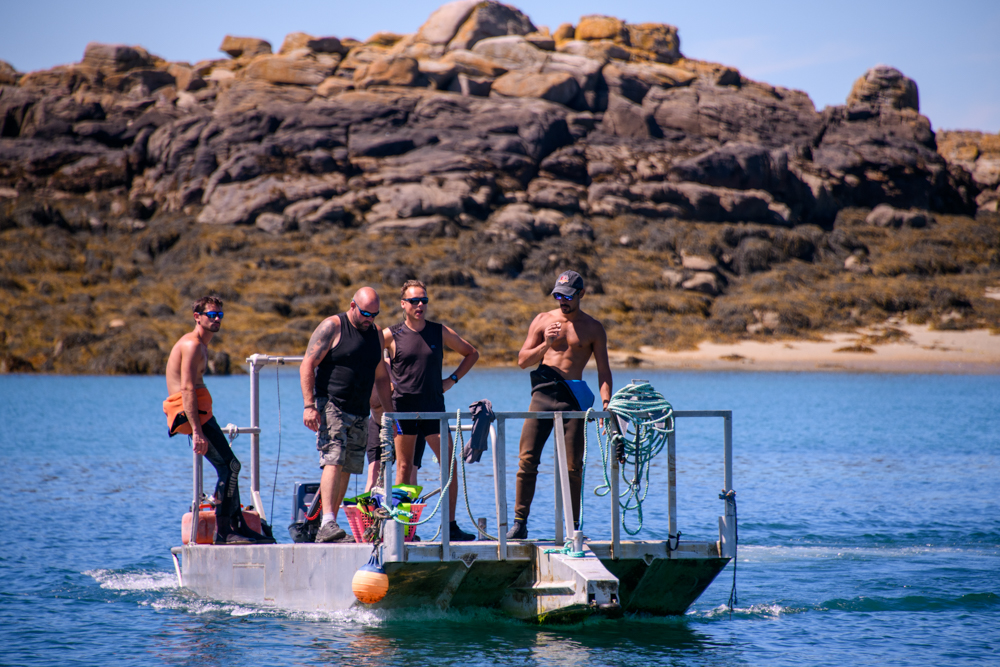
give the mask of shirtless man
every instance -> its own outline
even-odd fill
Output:
[[[257,533],[248,527],[243,519],[238,488],[238,478],[241,466],[212,413],[212,399],[202,378],[207,364],[207,346],[216,332],[220,330],[224,313],[222,299],[208,295],[193,303],[194,330],[180,338],[171,350],[166,367],[166,379],[169,398],[162,404],[167,417],[170,436],[180,433],[191,434],[194,452],[206,457],[216,470],[218,477],[215,493],[216,511],[216,527],[215,544],[275,543],[273,539]]]
[[[378,294],[371,287],[363,287],[355,293],[348,311],[325,319],[312,334],[300,368],[300,380],[304,401],[303,424],[316,433],[322,471],[320,488],[323,516],[315,542],[354,542],[337,523],[336,518],[348,486],[350,475],[363,473],[368,431],[369,401],[374,386],[382,403],[389,406],[391,399],[388,370],[382,358],[383,340],[381,330],[373,324],[380,307]]]
[[[559,276],[552,293],[560,308],[537,315],[531,323],[527,337],[519,353],[518,365],[523,369],[538,363],[538,368],[531,373],[532,395],[529,411],[537,412],[585,410],[592,406],[593,396],[581,380],[583,370],[593,355],[597,366],[599,387],[604,410],[612,396],[612,376],[608,359],[606,332],[601,323],[581,310],[580,303],[586,291],[582,277],[574,271],[566,271]],[[540,455],[554,424],[552,420],[525,419],[520,441],[514,524],[507,535],[507,539],[527,539],[527,522],[534,494]],[[586,425],[583,419],[566,419],[564,424],[574,521],[578,524],[579,519],[584,439]]]
[[[425,314],[429,300],[425,284],[416,280],[409,280],[401,287],[401,306],[404,312],[404,321],[383,330],[384,343],[390,354],[389,358],[393,388],[393,409],[397,412],[445,412],[444,394],[468,373],[479,358],[479,352],[447,325],[426,320]],[[415,449],[418,436],[422,436],[441,461],[440,421],[434,420],[399,420],[399,427],[402,433],[395,436],[396,457],[397,461],[396,484],[416,482]],[[472,541],[475,536],[462,530],[454,519],[458,493],[457,475],[454,475],[449,491],[450,517],[450,541]],[[446,378],[442,377],[443,347],[459,353],[463,358],[456,370]],[[452,456],[452,440],[449,433],[446,455],[456,468]]]

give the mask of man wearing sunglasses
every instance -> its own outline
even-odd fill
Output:
[[[443,393],[451,388],[468,373],[479,358],[479,352],[447,325],[426,320],[425,314],[429,301],[425,284],[417,280],[408,280],[401,287],[401,306],[404,312],[404,321],[383,330],[384,343],[390,354],[390,369],[393,388],[393,409],[398,412],[445,412]],[[422,458],[422,449],[416,452],[416,443],[421,436],[440,459],[441,455],[440,421],[436,420],[399,420],[400,434],[396,434],[395,443],[397,464],[396,483],[416,484],[416,473]],[[458,492],[457,474],[449,489],[450,517],[450,541],[472,541],[475,536],[462,530],[456,523],[455,514]],[[464,357],[457,369],[447,377],[443,377],[443,352],[445,347]],[[445,455],[451,461],[453,444],[449,434]]]
[[[588,410],[593,404],[593,395],[582,380],[582,372],[592,356],[596,362],[601,399],[605,410],[612,396],[612,377],[608,358],[606,333],[602,324],[580,308],[585,291],[584,281],[576,271],[566,271],[558,277],[552,294],[559,308],[538,314],[531,323],[527,337],[519,353],[518,364],[522,369],[539,364],[531,373],[532,395],[529,411],[535,412]],[[527,539],[527,522],[534,494],[541,452],[554,424],[552,420],[527,419],[523,426],[519,448],[519,467],[516,480],[516,496],[514,524],[507,535],[507,539]],[[574,521],[578,523],[579,519],[585,431],[586,425],[583,419],[566,419],[564,424]]]
[[[363,287],[355,293],[347,312],[326,318],[312,334],[300,368],[300,380],[304,401],[303,423],[316,434],[322,472],[320,489],[323,517],[315,542],[351,542],[355,541],[335,521],[348,486],[350,475],[363,473],[367,435],[370,397],[374,387],[382,404],[391,404],[391,392],[387,367],[382,359],[383,339],[381,331],[373,322],[379,311],[379,297],[373,288]]]
[[[166,367],[166,379],[169,398],[162,404],[168,420],[168,431],[171,437],[177,433],[190,434],[194,451],[207,459],[216,470],[218,478],[215,493],[216,527],[215,544],[275,543],[273,539],[258,533],[249,528],[243,518],[238,487],[238,478],[241,466],[212,413],[212,398],[202,379],[207,365],[207,346],[216,332],[220,330],[224,314],[222,299],[206,295],[193,303],[194,330],[180,338],[171,350]]]

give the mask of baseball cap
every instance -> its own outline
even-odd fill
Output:
[[[570,270],[564,272],[558,277],[554,288],[551,293],[569,296],[584,288],[584,282],[581,276],[575,271]]]

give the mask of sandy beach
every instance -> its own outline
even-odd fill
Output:
[[[702,343],[697,350],[674,352],[648,347],[640,348],[638,353],[611,352],[611,361],[614,366],[699,370],[796,371],[1000,374],[1000,336],[985,330],[958,331],[936,330],[923,326],[890,321],[883,326],[846,333],[827,334],[822,341],[791,340],[770,342],[747,341],[731,344]]]

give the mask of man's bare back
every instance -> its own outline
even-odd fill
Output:
[[[180,338],[172,348],[166,367],[166,374],[167,390],[170,395],[182,390],[182,368],[187,361],[192,374],[192,380],[195,388],[204,387],[203,376],[207,366],[207,347],[200,339],[196,332],[189,332]]]

